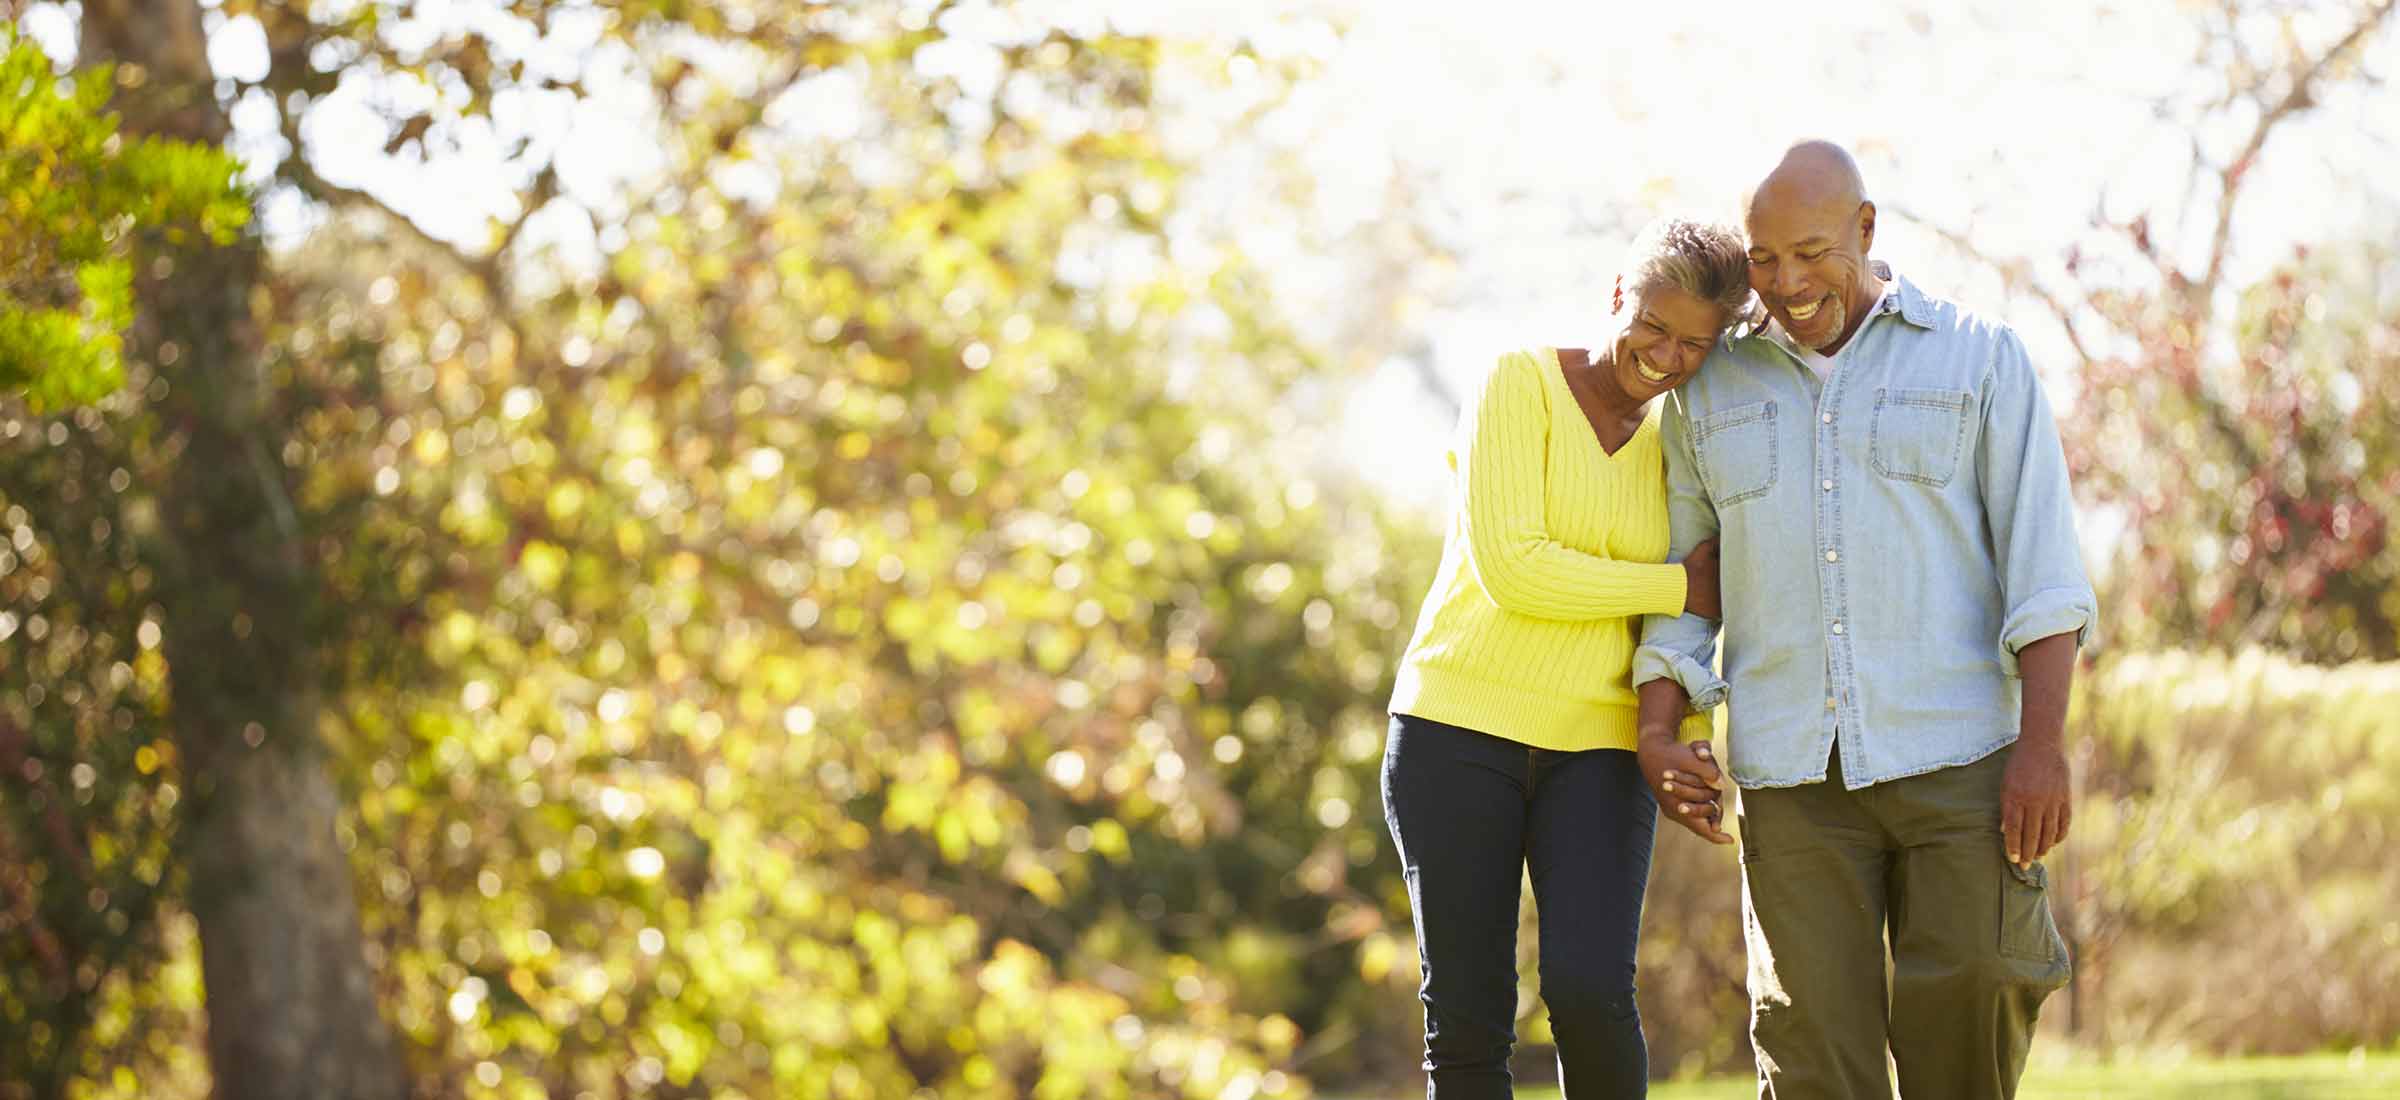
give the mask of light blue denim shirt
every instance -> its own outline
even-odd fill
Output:
[[[2021,712],[2016,650],[2046,636],[2074,631],[2088,642],[2097,604],[2080,558],[2066,466],[2053,415],[2020,340],[2010,328],[1897,280],[1887,281],[1885,294],[1821,381],[1770,331],[1729,334],[1666,408],[1662,421],[1674,559],[1707,537],[1720,537],[1725,678],[1711,672],[1718,623],[1693,615],[1646,617],[1633,682],[1674,677],[1700,710],[1730,700],[1727,755],[1733,780],[1743,787],[1782,787],[1823,780],[1836,738],[1847,789],[1976,761],[2017,738]]]

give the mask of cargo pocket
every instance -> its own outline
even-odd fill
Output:
[[[2007,862],[2000,893],[1999,952],[2004,957],[2030,962],[2055,963],[2064,962],[2065,947],[2054,921],[2046,892],[2046,870],[2039,862],[2024,870]]]

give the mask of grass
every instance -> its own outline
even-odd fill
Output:
[[[2400,1096],[2400,1053],[2352,1054],[2333,1053],[2295,1057],[2267,1057],[2217,1061],[2127,1061],[2103,1064],[2081,1063],[2035,1067],[2029,1070],[2017,1096],[2021,1100],[2304,1100]],[[1658,1084],[1649,1093],[1650,1100],[1752,1100],[1756,1088],[1747,1077]],[[1555,1088],[1519,1091],[1520,1100],[1560,1100]]]

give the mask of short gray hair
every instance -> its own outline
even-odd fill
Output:
[[[1721,308],[1726,328],[1744,319],[1751,313],[1753,296],[1747,277],[1747,247],[1742,233],[1727,224],[1664,216],[1650,223],[1637,236],[1627,251],[1623,278],[1626,289],[1635,294],[1668,285]]]

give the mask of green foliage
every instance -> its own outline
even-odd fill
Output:
[[[2063,864],[2066,928],[2079,965],[2070,1018],[2076,1031],[2095,1041],[2150,1046],[2180,1043],[2233,1052],[2295,1052],[2332,1044],[2382,1044],[2400,1032],[2400,928],[2387,903],[2400,893],[2400,874],[2384,855],[2400,827],[2400,664],[2311,667],[2255,652],[2234,658],[2170,653],[2115,659],[2079,686],[2073,723],[2082,752],[2083,791]],[[2292,980],[2302,959],[2308,977]]]
[[[1384,900],[1351,882],[1381,851],[1369,822],[1377,702],[1407,572],[1389,568],[1371,512],[1271,478],[1231,449],[1237,412],[1171,396],[1153,348],[1174,347],[1233,382],[1243,368],[1224,338],[1188,332],[1172,303],[1198,295],[1231,312],[1258,308],[1170,271],[1109,292],[1136,306],[1109,323],[1047,274],[1085,220],[1095,201],[1152,177],[1155,153],[1128,139],[1076,162],[1031,143],[1024,181],[967,188],[863,188],[753,214],[706,192],[635,236],[612,274],[628,291],[614,302],[565,299],[505,339],[473,305],[403,277],[394,313],[473,334],[450,348],[368,328],[384,393],[430,392],[365,426],[373,446],[325,456],[305,495],[357,495],[392,470],[391,516],[333,557],[349,615],[416,615],[433,691],[401,695],[379,674],[346,695],[373,932],[388,945],[395,1019],[428,1057],[568,1088],[650,1077],[718,1094],[1044,1096],[1296,1094],[1298,1042],[1359,993],[1353,947],[1386,922]],[[1371,611],[1341,623],[1327,594],[1347,590]]]
[[[258,299],[273,397],[257,452],[287,483],[320,593],[309,625],[380,996],[418,1077],[461,1096],[1273,1096],[1412,1072],[1418,1020],[1405,894],[1378,819],[1382,700],[1438,540],[1295,460],[1312,430],[1288,386],[1323,370],[1225,232],[1181,207],[1189,166],[1162,146],[1158,114],[1222,72],[1222,53],[1092,26],[1062,29],[880,5],[620,5],[599,21],[667,125],[663,174],[594,203],[597,271],[544,252],[460,253],[391,225],[294,158],[276,174],[337,208],[313,239],[278,257]],[[125,388],[68,416],[0,416],[0,726],[23,750],[0,770],[0,1025],[0,1078],[124,1098],[202,1095],[197,951],[170,857],[178,795],[196,779],[169,746],[155,570],[128,542],[156,525],[166,371],[135,358]],[[2212,932],[2211,905],[2253,905],[2240,861],[2133,867],[2139,822],[2215,822],[2236,809],[2143,753],[2196,751],[2184,727],[2120,738],[2146,712],[2088,711],[2111,768],[2086,767],[2113,809],[2087,812],[2071,857],[2128,908],[2088,927],[2122,959]],[[506,94],[584,94],[517,44],[467,31],[403,50],[382,39],[379,8],[255,4],[275,59],[353,58],[333,72],[280,60],[260,85],[278,112],[372,70],[446,90],[388,135],[395,155],[434,159]],[[1643,953],[1645,1008],[1662,1066],[1690,1073],[1743,1062],[1737,882],[1724,853],[1663,836]],[[799,141],[756,124],[788,88],[857,99],[855,134]],[[2280,757],[2243,757],[2235,774],[2266,799],[2302,780]],[[2351,875],[2318,903],[2356,926],[2378,880]],[[993,63],[988,82],[935,75],[934,46]],[[2163,1004],[2098,952],[2111,1004]],[[2371,784],[2342,789],[2363,830],[2389,811]],[[541,31],[554,6],[528,2],[506,16]],[[558,196],[527,163],[529,212]],[[2390,1034],[2386,1018],[2360,1013],[2355,1033]],[[2295,695],[2275,722],[2314,722]],[[2297,822],[2262,833],[2287,855]]]
[[[922,75],[909,53],[943,33],[864,13],[815,22],[809,59],[863,92],[874,155],[831,141],[760,147],[737,136],[744,98],[662,48],[656,74],[687,160],[631,205],[603,271],[518,299],[453,254],[336,224],[280,262],[264,304],[280,458],[327,593],[317,622],[364,911],[388,1011],[421,1073],[482,1095],[683,1089],[723,1096],[1296,1096],[1313,1076],[1408,1060],[1383,1038],[1414,1026],[1401,892],[1376,825],[1374,775],[1391,657],[1435,555],[1431,535],[1392,524],[1351,488],[1300,480],[1258,437],[1305,437],[1278,395],[1313,365],[1218,230],[1177,216],[1182,173],[1146,122],[1157,82],[1212,80],[1223,59],[1142,38],[1051,30],[996,48],[1007,94]],[[128,987],[123,1010],[151,1028],[64,1036],[95,1096],[182,1077],[170,1052],[199,1020],[190,986],[162,981]],[[719,189],[716,170],[751,160],[800,185],[764,203]],[[146,471],[138,400],[119,403],[129,468]],[[186,946],[171,911],[143,943]],[[107,505],[121,525],[143,513],[140,489]]]
[[[2103,1096],[2115,1100],[2311,1100],[2328,1097],[2380,1097],[2400,1088],[2400,1056],[2387,1052],[2218,1060],[2179,1058],[2092,1064],[2045,1065],[2037,1046],[2035,1064],[2027,1070],[2018,1096],[2026,1100],[2086,1100]],[[1748,1100],[1757,1094],[1755,1080],[1744,1077],[1653,1086],[1650,1100]],[[1556,1091],[1525,1093],[1529,1100],[1554,1100]]]
[[[106,1073],[110,1047],[150,1041],[150,1008],[168,982],[160,968],[169,955],[154,919],[173,894],[172,847],[180,799],[157,606],[157,575],[137,545],[152,499],[138,480],[142,427],[109,414],[129,405],[121,393],[48,422],[0,409],[0,1034],[0,1097],[62,1095],[67,1082]]]
[[[1738,861],[1732,853],[1662,824],[1654,850],[1651,879],[1644,898],[1644,920],[1637,958],[1640,1006],[1654,1072],[1672,1077],[1727,1072],[1747,1067],[1753,1059],[1747,1029],[1749,1008]]]
[[[2394,963],[2400,928],[2389,907],[2400,880],[2386,854],[2400,827],[2400,663],[2310,666],[2256,651],[2233,657],[2170,651],[2113,658],[2079,679],[2070,729],[2081,787],[2069,842],[2051,858],[2058,916],[2077,963],[2076,981],[2046,1006],[2045,1020],[2085,1047],[2253,1053],[2389,1045],[2400,1032],[2400,970]],[[1658,1069],[1684,1078],[1746,1065],[1738,877],[1720,853],[1663,833],[1646,907],[1641,961],[1644,1017]],[[2150,1080],[2166,1095],[2203,1095],[2208,1083],[2250,1082],[2264,1095],[2310,1095],[2341,1063],[2323,1060],[2307,1065],[2271,1061],[2177,1070],[2147,1067],[2029,1076],[2027,1095],[2148,1095],[2131,1087]],[[1719,1085],[1694,1085],[1688,1096],[1719,1095]],[[1519,1031],[1542,1036],[1529,1017]]]
[[[0,1034],[0,1096],[63,1095],[68,1081],[105,1076],[112,1046],[146,1044],[162,992],[184,986],[154,919],[172,891],[171,852],[178,800],[152,569],[137,551],[135,534],[150,513],[134,476],[144,430],[118,392],[121,333],[133,319],[131,276],[141,234],[201,232],[222,241],[242,224],[248,209],[231,184],[234,162],[213,149],[120,137],[105,108],[112,85],[108,69],[83,70],[63,89],[42,51],[0,30],[0,396],[24,400],[0,403]],[[24,414],[25,407],[73,412],[48,420]]]
[[[21,395],[39,410],[88,403],[116,388],[122,375],[121,334],[133,319],[132,282],[134,242],[144,232],[159,231],[173,237],[194,229],[222,243],[248,219],[248,201],[234,184],[238,166],[221,150],[165,140],[123,138],[106,106],[113,88],[111,68],[84,70],[64,89],[42,49],[8,29],[0,32],[0,203],[0,395]]]

